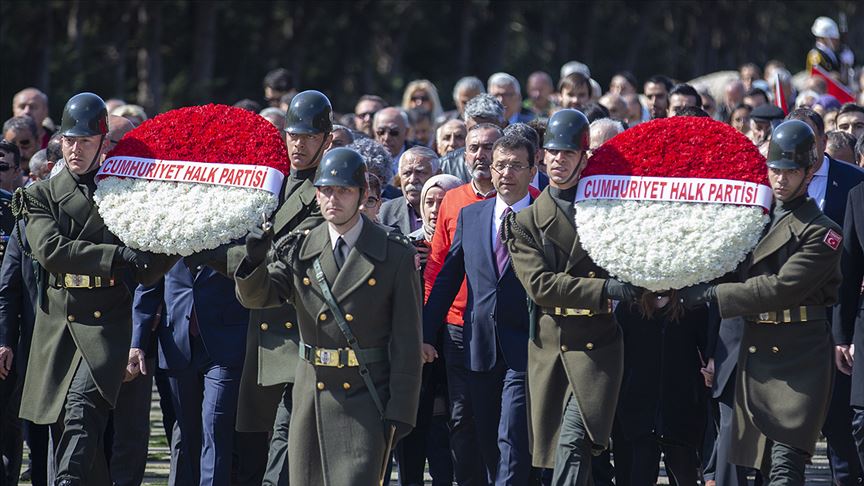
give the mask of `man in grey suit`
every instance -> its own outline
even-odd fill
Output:
[[[437,155],[434,151],[426,147],[417,146],[406,151],[400,159],[398,175],[403,196],[384,202],[379,213],[379,220],[383,225],[395,227],[405,236],[422,227],[420,195],[425,182],[439,171],[439,163]]]

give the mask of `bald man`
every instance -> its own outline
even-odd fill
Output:
[[[34,120],[37,126],[37,139],[40,144],[40,148],[46,148],[51,135],[42,125],[45,119],[48,115],[48,97],[41,91],[32,87],[21,90],[13,96],[12,108],[13,116],[28,116]]]

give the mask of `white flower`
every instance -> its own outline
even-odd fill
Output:
[[[262,190],[193,183],[154,181],[142,179],[107,177],[99,181],[94,196],[100,214],[108,227],[124,244],[133,248],[159,253],[186,256],[230,242],[243,236],[262,221],[262,214],[271,215],[278,203],[277,196]]]
[[[622,200],[587,200],[576,203],[576,224],[581,243],[594,262],[617,278],[656,292],[680,288],[712,280],[733,270],[757,244],[768,218],[761,207],[701,203]]]

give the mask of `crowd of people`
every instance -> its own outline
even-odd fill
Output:
[[[604,89],[584,63],[567,62],[558,73],[532,72],[524,84],[506,72],[461,78],[452,89],[453,110],[446,110],[433,81],[410,81],[398,105],[374,94],[362,95],[349,113],[335,113],[326,94],[313,90],[298,92],[287,69],[275,69],[264,78],[263,105],[248,98],[234,105],[260,114],[284,134],[291,165],[275,216],[242,241],[179,259],[128,248],[106,229],[93,202],[95,170],[122,137],[153,115],[136,105],[83,92],[66,102],[59,127],[49,118],[49,95],[32,86],[15,94],[0,144],[0,411],[0,486],[29,480],[35,485],[137,485],[143,482],[148,455],[151,393],[155,384],[171,454],[170,484],[361,485],[423,483],[427,470],[433,485],[645,485],[657,483],[661,459],[671,484],[800,484],[819,432],[826,438],[834,485],[858,484],[864,476],[864,378],[853,349],[864,337],[861,315],[864,182],[864,76],[830,19],[819,17],[812,27],[817,42],[806,58],[807,69],[818,66],[852,89],[855,101],[841,103],[821,76],[805,76],[797,82],[783,63],[743,64],[736,75],[683,84],[659,73],[641,81],[625,70],[614,75]],[[682,290],[683,316],[645,315],[638,288],[610,277],[579,246],[572,203],[581,170],[593,150],[637,124],[673,116],[711,117],[745,134],[765,155],[776,202],[763,240],[781,240],[758,266],[751,258],[736,282]]]

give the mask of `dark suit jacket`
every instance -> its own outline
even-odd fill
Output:
[[[192,355],[190,346],[189,325],[193,305],[196,313],[200,335],[208,354],[214,363],[229,367],[242,366],[245,352],[246,331],[249,320],[248,310],[241,306],[234,294],[234,282],[207,266],[193,275],[182,260],[174,265],[161,282],[149,287],[139,286],[136,291],[133,307],[133,329],[132,347],[143,347],[149,340],[150,326],[164,301],[163,316],[157,330],[160,349],[160,367],[167,370],[183,369],[190,365]]]
[[[402,235],[407,235],[412,233],[411,224],[412,215],[404,195],[397,198],[387,201],[382,204],[378,217],[381,224],[393,227],[398,228]]]
[[[22,377],[26,369],[35,321],[35,304],[37,300],[37,289],[33,266],[33,260],[23,254],[18,238],[15,233],[20,234],[25,247],[29,250],[24,229],[24,221],[18,221],[19,228],[9,238],[0,271],[0,345],[11,347],[15,354],[15,365]]]
[[[461,210],[452,244],[441,270],[438,274],[424,309],[424,343],[435,344],[440,323],[444,322],[447,312],[461,285],[463,278],[467,278],[468,297],[464,321],[464,340],[469,369],[476,371],[488,371],[495,366],[500,351],[508,367],[516,371],[525,371],[527,367],[528,337],[529,323],[526,292],[509,264],[502,277],[498,277],[491,239],[495,202],[495,198],[468,205]]]
[[[835,344],[854,344],[857,350],[864,350],[864,308],[861,297],[861,283],[864,278],[864,182],[851,190],[848,197],[843,226],[843,251],[841,259],[841,270],[843,274],[843,281],[840,288],[839,303],[834,309],[833,326]],[[860,407],[864,407],[864,361],[859,354],[853,365],[851,404]]]
[[[823,209],[823,213],[839,225],[842,225],[844,221],[844,215],[849,191],[864,180],[864,169],[854,165],[828,157],[829,167],[826,189],[825,201]]]

